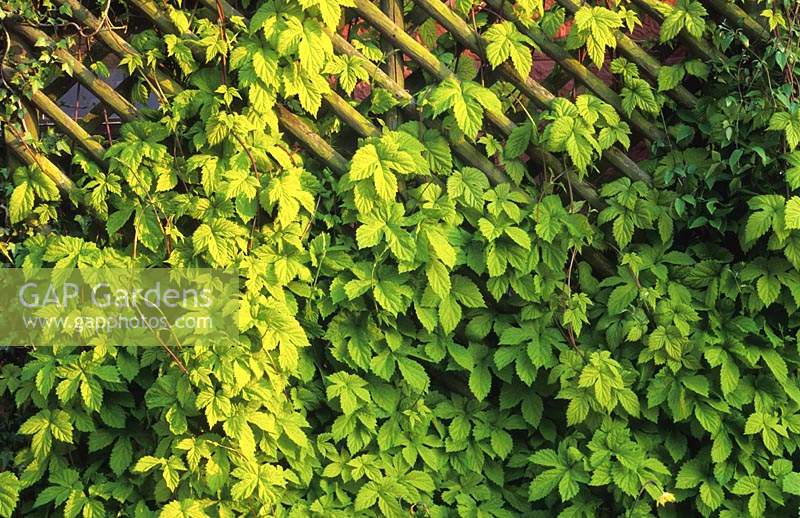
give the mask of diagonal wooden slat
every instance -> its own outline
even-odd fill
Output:
[[[79,143],[98,164],[106,168],[107,165],[103,157],[105,151],[102,145],[92,139],[91,135],[74,120],[63,111],[59,107],[50,97],[45,94],[43,90],[38,90],[30,93],[30,102],[50,118],[60,130]],[[14,70],[9,67],[3,67],[4,76],[10,77],[14,74]]]
[[[334,169],[337,173],[344,174],[349,170],[349,161],[340,154],[293,113],[281,105],[276,105],[276,109],[282,126],[292,134],[297,140],[301,142],[324,162]]]
[[[98,77],[81,62],[64,49],[57,48],[54,41],[45,33],[38,29],[24,24],[17,24],[11,29],[34,45],[38,42],[44,43],[50,48],[53,56],[72,70],[74,75],[82,85],[87,88],[121,117],[124,121],[133,121],[136,116],[136,109],[132,104],[119,94],[109,85]]]
[[[64,192],[73,200],[79,201],[81,198],[81,193],[72,180],[57,166],[44,155],[34,149],[28,144],[22,141],[19,135],[14,134],[8,130],[5,139],[6,143],[12,151],[28,165],[33,167],[37,167],[49,178],[56,184],[58,188]]]
[[[64,74],[58,76],[46,85],[43,89],[47,95],[54,99],[59,99],[69,91],[75,84],[75,79],[69,75]],[[90,53],[84,57],[83,61],[95,62],[96,61],[102,61],[107,56],[105,47],[101,45],[92,46]],[[29,51],[32,49],[26,49]]]
[[[768,42],[772,37],[769,31],[756,21],[746,12],[737,5],[726,0],[706,0],[711,6],[716,11],[745,32],[750,37],[762,43]]]

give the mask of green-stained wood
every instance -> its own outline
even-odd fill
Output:
[[[642,68],[651,79],[657,79],[661,68],[661,64],[629,37],[619,30],[613,30],[617,43],[617,47],[625,56]],[[697,98],[682,85],[678,85],[666,93],[681,105],[688,108],[693,108],[698,102]],[[559,4],[565,8],[570,13],[574,14],[579,10],[580,6],[571,0],[557,0]]]
[[[385,58],[385,62],[384,67],[387,74],[399,87],[404,88],[404,65],[402,53],[397,51],[388,40],[382,38],[381,45]],[[395,24],[401,27],[405,27],[403,13],[402,0],[381,0],[381,9]],[[400,112],[395,108],[392,108],[386,115],[386,124],[391,129],[396,129],[401,122]]]
[[[333,92],[322,97],[329,107],[349,126],[355,130],[361,136],[366,137],[379,136],[381,132],[379,128],[372,124],[368,119],[352,106],[343,98]]]
[[[65,95],[75,84],[74,78],[65,74],[56,77],[43,88],[51,98],[59,99]],[[89,47],[88,52],[82,52],[81,60],[90,63],[102,61],[108,56],[107,49],[101,45]],[[27,50],[29,53],[32,49],[28,48]]]
[[[55,48],[55,42],[41,30],[26,25],[18,24],[11,29],[33,45],[38,41],[46,44],[53,49],[52,54],[56,59],[72,71],[75,78],[115,112],[125,121],[131,121],[135,119],[137,112],[136,108],[109,85],[101,79],[68,52],[63,49]]]
[[[425,47],[401,28],[397,26],[373,4],[367,0],[354,0],[357,12],[376,29],[392,42],[394,46],[399,48],[427,71],[442,80],[455,76],[449,68],[442,63]]]
[[[6,143],[13,152],[25,163],[29,166],[37,167],[49,178],[64,192],[73,200],[78,201],[80,193],[75,184],[64,172],[44,155],[35,150],[29,145],[21,141],[18,137],[7,132],[6,135]]]
[[[349,161],[336,151],[297,116],[281,105],[276,105],[276,109],[282,126],[307,148],[337,172],[344,175],[349,169]]]
[[[100,165],[106,168],[107,164],[104,158],[105,150],[101,144],[92,139],[91,135],[63,111],[41,90],[30,93],[30,102],[37,108],[46,115],[67,135],[74,140],[89,153],[92,158]],[[14,70],[5,66],[3,70],[6,77],[10,77],[14,74]],[[26,94],[29,92],[22,92]]]
[[[441,0],[414,0],[453,35],[461,43],[483,59],[487,58],[485,50],[489,43],[466,24],[466,22],[455,14]],[[509,62],[505,62],[499,67],[502,75],[530,99],[537,103],[540,107],[548,108],[556,97],[547,90],[539,83],[530,77],[522,78]],[[603,152],[603,157],[618,170],[633,180],[640,180],[649,184],[653,183],[651,177],[646,173],[624,153],[617,148],[613,147]],[[623,118],[625,113],[620,113]]]
[[[737,5],[726,0],[707,0],[713,9],[740,28],[750,37],[755,39],[763,43],[768,42],[771,38],[770,32],[750,16],[747,12]]]
[[[155,24],[158,29],[164,33],[175,34],[177,31],[173,23],[170,19],[163,11],[155,1],[151,0],[130,0],[131,3],[138,9],[151,21]],[[186,34],[182,34],[182,36],[186,36]]]
[[[143,62],[143,58],[139,52],[123,38],[112,29],[100,27],[101,23],[89,10],[76,0],[56,0],[57,3],[70,9],[72,17],[83,25],[97,32],[97,38],[101,41],[111,50],[118,55],[137,58]],[[166,74],[157,68],[147,71],[148,77],[157,84],[161,92],[165,95],[174,96],[182,90],[179,84]]]

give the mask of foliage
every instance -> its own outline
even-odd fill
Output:
[[[515,4],[516,24],[470,1],[456,1],[453,10],[486,39],[487,66],[428,21],[417,31],[448,79],[432,77],[431,68],[407,62],[408,85],[421,84],[412,108],[418,116],[361,138],[332,115],[331,93],[353,94],[349,106],[373,121],[404,106],[368,72],[386,56],[362,17],[345,19],[350,0],[269,1],[237,3],[248,19],[175,3],[165,10],[176,34],[145,31],[130,39],[140,53],[121,60],[133,79],[133,100],[162,102],[122,128],[105,150],[106,168],[54,133],[29,144],[68,165],[83,197],[79,207],[36,165],[4,171],[2,187],[9,200],[3,247],[7,267],[237,267],[241,277],[239,340],[223,344],[200,337],[179,351],[110,346],[100,340],[79,348],[37,348],[1,366],[0,395],[22,415],[13,465],[0,474],[0,516],[126,516],[145,517],[312,516],[675,516],[773,516],[800,503],[800,393],[798,389],[800,266],[800,106],[793,71],[798,55],[790,2],[770,2],[762,14],[776,36],[758,48],[741,32],[716,23],[698,0],[664,4],[660,43],[675,44],[679,32],[712,41],[724,60],[685,59],[649,76],[623,56],[606,63],[619,85],[619,102],[582,90],[535,110],[510,83],[486,84],[485,75],[507,61],[524,78],[531,72],[534,29],[554,37],[565,20],[565,9],[529,1]],[[580,7],[562,47],[602,68],[617,45],[616,31],[631,31],[639,22],[634,10],[612,5]],[[619,176],[600,162],[610,151],[632,147],[634,113],[667,132],[639,165],[654,181]],[[349,158],[344,172],[296,147],[278,115],[288,108]],[[61,68],[45,44],[38,57],[15,67],[33,87],[45,85]],[[45,26],[65,26],[70,12],[13,0],[7,12]],[[491,164],[513,181],[503,182],[463,156],[464,144],[482,145]],[[359,57],[335,52],[330,33],[345,24]],[[20,130],[18,98],[3,89],[5,124]],[[152,78],[157,68],[179,79],[184,89],[166,94]],[[577,199],[575,178],[598,185],[597,202]],[[669,94],[694,83],[697,104],[682,107]],[[515,122],[506,136],[489,126],[504,112]],[[539,155],[554,153],[561,171]],[[596,257],[611,259],[610,272]]]

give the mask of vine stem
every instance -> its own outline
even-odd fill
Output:
[[[6,124],[6,129],[10,130],[14,136],[29,152],[33,158],[40,170],[43,171],[45,170],[41,163],[39,162],[36,151],[26,142],[21,134],[14,128],[12,124]]]
[[[110,126],[110,123],[107,110],[104,104],[103,108],[104,122],[107,135],[108,139],[109,145],[113,145],[113,139]]]
[[[4,24],[0,24],[2,28],[5,38],[5,45],[3,53],[0,59],[0,80],[4,86],[7,90],[11,90],[11,87],[7,81],[4,74],[3,69],[4,66],[11,48],[11,38],[9,33]]]
[[[80,112],[80,106],[81,84],[77,82],[76,89],[76,94],[74,108],[73,119],[77,122]],[[81,40],[78,45],[78,60],[81,61],[83,60],[82,52],[82,48],[83,40]]]
[[[102,14],[100,18],[97,27],[91,32],[85,35],[81,30],[81,36],[87,38],[91,38],[97,35],[101,31],[108,21],[108,16],[111,4],[111,0],[107,0]]]
[[[259,184],[259,193],[261,189],[260,173],[255,159],[250,148],[236,132],[232,130],[231,134],[244,150],[247,155],[254,173]],[[225,30],[226,20],[223,6],[221,0],[216,0],[216,4],[218,17],[218,23],[220,30],[220,35],[225,45],[226,53],[228,46],[227,36]],[[256,229],[258,222],[258,199],[256,199],[256,213],[253,218],[248,241],[248,253],[252,248]],[[228,76],[227,55],[223,52],[221,56],[222,63],[221,74],[222,83],[227,86],[228,82]]]
[[[152,208],[154,212],[155,217],[163,236],[166,240],[170,239],[160,219],[158,209],[149,191],[145,191],[146,196],[148,202]],[[135,176],[137,180],[140,184],[144,185],[142,178],[138,175],[136,171],[124,162],[115,157],[115,159],[126,166],[131,173]],[[165,220],[167,219],[166,214],[164,214]]]
[[[633,506],[626,512],[626,517],[630,517],[638,504],[638,502],[643,494],[646,487],[651,484],[656,484],[651,480],[647,480],[643,485],[634,502]]]
[[[225,50],[227,53],[228,45],[227,37],[225,29],[226,21],[224,9],[220,0],[216,0],[216,4],[218,13],[218,22],[220,30],[220,35],[222,40],[225,45]],[[227,85],[227,55],[223,52],[221,57],[222,61],[222,67],[221,72],[223,84]]]
[[[233,130],[231,133],[244,150],[247,155],[259,186],[259,192],[261,189],[261,184],[260,173],[258,169],[257,164],[251,150],[240,136]],[[253,218],[253,222],[251,226],[250,234],[248,242],[248,250],[249,252],[252,248],[256,227],[258,223],[258,204],[259,200],[257,194],[256,205],[256,213]]]

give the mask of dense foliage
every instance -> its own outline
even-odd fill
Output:
[[[5,265],[25,268],[115,266],[236,266],[243,277],[238,342],[203,341],[177,351],[112,347],[100,341],[81,348],[38,348],[4,358],[0,387],[6,413],[25,416],[0,461],[0,516],[111,516],[160,517],[301,516],[675,516],[776,516],[800,505],[800,334],[800,103],[794,69],[798,56],[797,6],[792,0],[763,1],[756,14],[770,27],[770,41],[753,41],[693,0],[658,5],[664,17],[654,54],[679,46],[678,34],[709,40],[719,59],[675,59],[653,78],[618,53],[615,31],[630,31],[642,23],[632,4],[581,5],[573,19],[564,8],[530,0],[515,2],[516,24],[485,5],[456,0],[453,12],[485,37],[485,63],[430,19],[406,27],[454,74],[442,82],[412,59],[404,62],[420,116],[359,140],[322,101],[331,91],[343,92],[358,111],[381,124],[403,106],[389,91],[372,83],[364,59],[384,60],[379,37],[348,0],[257,0],[237,5],[249,20],[177,1],[162,7],[176,34],[145,30],[128,39],[141,53],[120,62],[134,78],[133,99],[158,98],[161,106],[124,125],[105,153],[107,169],[54,131],[28,144],[69,162],[81,195],[70,198],[37,166],[3,170]],[[508,82],[487,80],[495,69],[530,75],[535,34],[543,34],[590,66],[608,69],[620,98],[620,110],[586,90],[565,87],[546,109],[538,109]],[[277,106],[288,106],[350,159],[346,175],[295,146],[279,125]],[[632,180],[600,164],[611,149],[633,150],[635,116],[664,130],[639,165],[654,181]],[[60,48],[71,48],[69,2],[39,3],[4,1],[3,27],[21,20],[61,30]],[[54,74],[73,72],[44,41],[16,66],[8,86],[44,86]],[[454,153],[460,138],[476,144],[510,180],[500,183]],[[7,131],[22,132],[19,97],[2,90]],[[572,176],[541,168],[532,149],[554,152]],[[151,77],[158,66],[180,80],[185,89],[167,94]],[[601,203],[586,203],[573,193],[572,179],[597,185]],[[331,30],[345,34],[365,58],[334,53]],[[489,114],[506,112],[518,124],[507,138],[488,124]],[[683,108],[667,94],[684,84],[698,94],[696,105]]]

